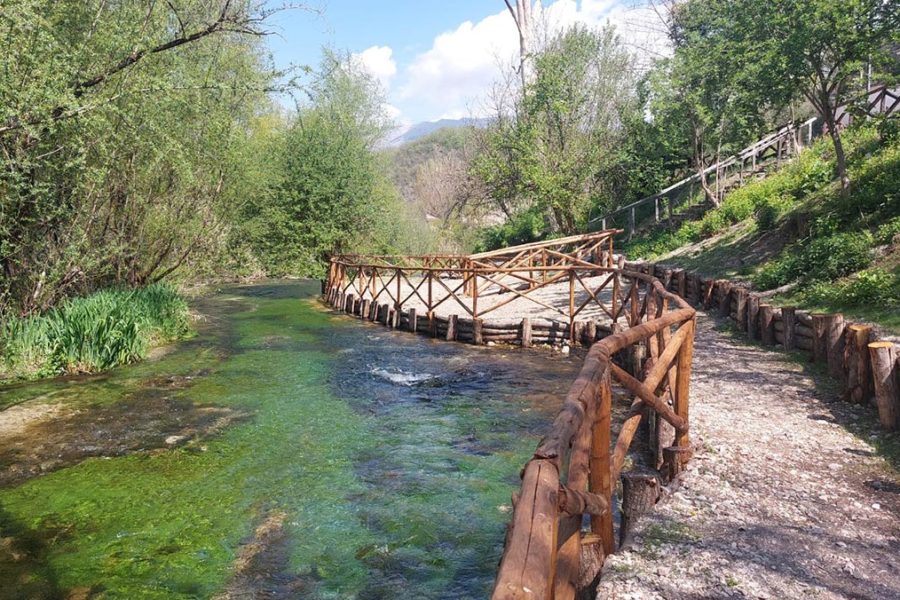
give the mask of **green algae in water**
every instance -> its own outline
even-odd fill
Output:
[[[80,383],[73,403],[97,394],[110,403],[146,378],[203,366],[211,371],[177,394],[196,403],[233,407],[250,413],[252,418],[202,442],[173,450],[148,451],[115,458],[94,458],[0,492],[0,523],[4,536],[13,536],[27,548],[29,559],[0,563],[0,597],[63,597],[74,588],[89,589],[105,598],[210,598],[228,587],[241,546],[267,514],[285,514],[286,560],[277,576],[293,582],[294,597],[335,598],[474,598],[486,596],[502,543],[510,494],[517,482],[517,473],[573,376],[576,365],[563,361],[537,374],[518,356],[482,373],[465,370],[488,361],[490,355],[454,344],[440,344],[331,316],[306,301],[297,301],[298,286],[265,286],[236,291],[238,298],[222,296],[212,308],[232,307],[217,332],[161,360],[118,371],[110,381]],[[410,387],[372,375],[375,367],[437,372],[436,378]],[[523,401],[522,377],[543,391],[537,400]],[[220,352],[209,352],[215,344],[227,346]]]

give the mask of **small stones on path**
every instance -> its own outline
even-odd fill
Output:
[[[607,559],[597,599],[622,600],[737,598],[900,599],[900,477],[867,441],[884,434],[866,434],[861,440],[844,427],[864,419],[868,408],[837,402],[827,382],[816,381],[798,364],[775,352],[741,342],[715,329],[713,319],[699,316],[691,394],[691,424],[696,453],[682,477],[682,487],[664,496],[657,508],[636,525],[633,543]]]

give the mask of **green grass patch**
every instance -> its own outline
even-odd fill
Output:
[[[0,380],[33,379],[67,373],[94,373],[142,359],[152,346],[184,337],[190,331],[188,305],[174,287],[165,283],[160,283],[136,290],[104,290],[86,297],[70,299],[45,314],[6,320],[0,328]]]

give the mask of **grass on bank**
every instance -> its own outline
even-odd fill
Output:
[[[0,327],[0,380],[33,379],[67,373],[94,373],[142,359],[153,346],[183,337],[189,332],[189,316],[187,303],[169,283],[160,283],[134,290],[103,290],[86,297],[68,299],[61,305],[42,315],[7,319]]]
[[[855,317],[874,321],[894,331],[900,331],[900,127],[890,120],[877,126],[868,125],[845,132],[852,186],[849,193],[843,194],[834,178],[833,148],[828,140],[821,140],[777,172],[729,193],[719,208],[707,211],[701,218],[685,222],[673,231],[658,227],[647,235],[623,244],[625,253],[630,257],[668,261],[713,276],[749,280],[758,291],[789,287],[776,301],[815,310],[842,311]]]

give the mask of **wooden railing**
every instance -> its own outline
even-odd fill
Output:
[[[739,185],[744,185],[745,177],[757,173],[759,164],[774,162],[777,169],[783,160],[796,153],[802,146],[810,144],[814,138],[826,133],[821,117],[813,117],[801,123],[788,123],[761,138],[741,151],[679,181],[656,193],[624,206],[619,207],[591,220],[603,229],[617,221],[616,217],[624,213],[628,218],[627,228],[629,239],[634,235],[637,225],[637,210],[652,203],[656,222],[660,222],[661,208],[668,211],[670,218],[676,203],[675,198],[681,191],[699,181],[701,176],[713,175],[716,182],[737,175]],[[838,127],[843,128],[851,124],[855,116],[870,117],[891,115],[900,109],[900,89],[879,85],[865,92],[845,106],[838,107],[836,117]],[[720,191],[724,192],[726,188],[720,185]]]
[[[620,270],[612,269],[613,258],[612,237],[617,231],[613,230],[520,246],[469,256],[434,255],[396,257],[392,256],[338,255],[332,258],[324,292],[329,303],[343,310],[397,327],[406,319],[422,317],[434,322],[438,318],[468,318],[473,329],[506,327],[505,320],[484,324],[485,317],[516,301],[529,312],[534,309],[565,324],[569,338],[574,341],[578,333],[577,322],[592,311],[603,316],[603,320],[615,324],[627,317],[631,321],[637,317],[636,290],[623,282]],[[555,294],[565,293],[565,301],[542,297],[542,290],[550,290]]]
[[[654,277],[634,272],[621,272],[638,290],[640,309],[630,328],[604,338],[590,348],[582,368],[550,430],[524,468],[520,493],[514,495],[514,511],[492,596],[493,600],[534,599],[572,599],[579,588],[595,577],[604,558],[614,551],[613,512],[616,485],[642,418],[661,424],[668,423],[675,431],[674,444],[661,449],[664,479],[675,478],[691,455],[688,428],[689,389],[696,313],[684,299],[670,292]],[[613,446],[611,436],[613,389],[622,388],[633,400]],[[584,521],[589,521],[589,532],[582,529]],[[661,464],[651,461],[654,468]]]

